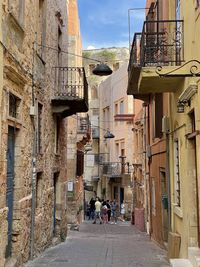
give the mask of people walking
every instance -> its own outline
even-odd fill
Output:
[[[111,214],[111,207],[110,202],[108,199],[106,202],[107,207],[108,211],[107,209],[108,218],[108,222],[110,222]]]
[[[92,197],[89,203],[90,204],[89,217],[89,221],[90,219],[94,220],[95,214],[95,202],[96,202],[94,197]]]
[[[107,211],[108,213],[107,203],[105,200],[102,205],[102,217],[104,225],[106,223],[108,223],[108,216]]]
[[[121,217],[121,219],[124,223],[125,219],[125,205],[124,200],[121,204],[120,211]]]
[[[98,197],[96,198],[95,207],[95,219],[93,223],[94,224],[96,224],[97,219],[99,219],[100,223],[101,224],[102,224],[101,213],[101,209],[102,205],[101,202],[100,202]]]
[[[118,205],[116,201],[117,200],[114,200],[111,205],[111,209],[112,219],[112,223],[118,224],[117,223],[117,219]]]

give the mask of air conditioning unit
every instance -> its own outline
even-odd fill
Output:
[[[165,134],[169,133],[169,118],[167,116],[163,116],[162,121],[162,133],[166,133]]]

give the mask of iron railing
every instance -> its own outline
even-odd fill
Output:
[[[141,66],[139,67],[162,65],[169,65],[173,66],[180,65],[184,60],[184,44],[183,27],[184,25],[183,20],[164,20],[160,21],[145,21],[143,27],[142,33],[136,33],[133,40],[129,64],[129,71],[132,66]]]
[[[103,175],[106,175],[112,177],[117,177],[121,176],[121,171],[122,173],[121,167],[121,163],[119,162],[104,162],[103,165],[103,170],[102,168]]]
[[[129,69],[130,71],[133,65],[136,66],[140,66],[141,62],[141,57],[140,53],[141,49],[141,39],[142,33],[135,33],[132,44],[130,55],[129,65]]]
[[[55,75],[54,79],[55,83],[54,92],[54,98],[58,99],[59,97],[60,99],[67,98],[73,100],[84,100],[88,101],[88,86],[86,78],[85,71],[83,67],[54,67],[54,75]]]

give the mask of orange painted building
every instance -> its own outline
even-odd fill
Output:
[[[144,101],[143,110],[143,120],[134,125],[140,129],[140,140],[142,140],[140,144],[140,151],[138,150],[137,159],[142,150],[142,157],[136,166],[137,173],[135,173],[136,203],[140,208],[144,207],[144,220],[146,230],[155,241],[164,247],[168,240],[168,232],[170,220],[169,218],[168,197],[169,193],[168,174],[168,164],[166,140],[166,136],[162,131],[163,117],[168,115],[168,103],[169,93],[163,93],[162,86],[159,89],[159,81],[151,85],[151,80],[148,75],[141,81],[142,68],[148,67],[153,69],[153,67],[159,64],[165,63],[165,49],[161,50],[157,43],[161,43],[163,36],[158,34],[165,28],[164,22],[157,22],[167,19],[168,5],[168,1],[153,1],[147,0],[146,7],[149,8],[146,13],[146,20],[144,23],[143,32],[136,34],[133,42],[129,65],[129,80],[127,93],[133,95],[135,99],[140,99]],[[135,212],[135,219],[137,222],[137,212]],[[134,60],[134,54],[138,56]]]

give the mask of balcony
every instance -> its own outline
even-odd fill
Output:
[[[104,176],[106,176],[110,178],[117,178],[122,176],[121,171],[122,171],[121,167],[121,163],[119,162],[104,162],[103,164],[103,168],[102,172]]]
[[[183,24],[183,20],[164,20],[160,21],[145,21],[144,24],[142,33],[135,33],[133,40],[129,63],[128,72],[129,77],[127,93],[133,95],[137,98],[144,100],[148,97],[148,94],[153,93],[174,92],[182,78],[178,77],[169,78],[160,78],[156,71],[156,66],[162,66],[165,72],[168,72],[176,66],[181,65],[184,60],[184,56]]]
[[[64,118],[74,114],[88,111],[88,86],[85,74],[84,68],[80,67],[54,67],[53,70],[55,84],[54,87],[54,94],[52,100],[53,113],[60,114]]]

